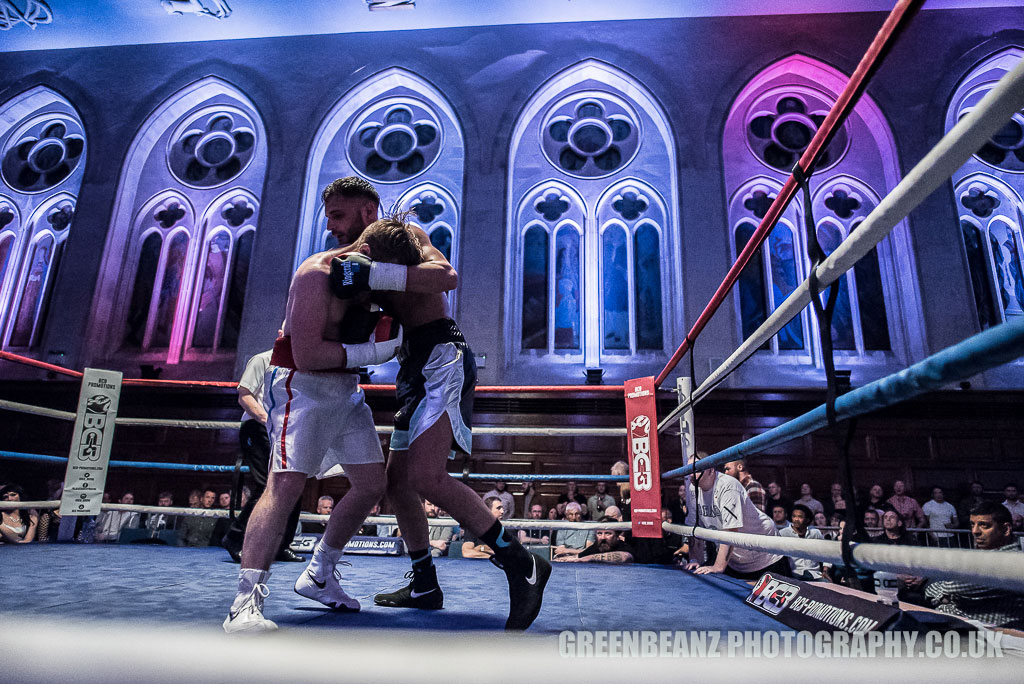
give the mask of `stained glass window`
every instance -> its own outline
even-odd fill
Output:
[[[774,307],[780,305],[798,285],[798,277],[793,234],[789,227],[780,223],[772,231],[768,239]],[[800,317],[796,317],[778,333],[779,348],[785,350],[796,350],[804,348],[803,324]]]
[[[163,242],[161,234],[156,231],[148,235],[144,241],[142,246],[132,292],[126,331],[123,342],[124,346],[135,348],[141,348],[144,339],[157,272],[159,265],[161,249]]]
[[[15,238],[13,234],[9,233],[0,238],[0,286],[4,282],[7,271],[7,267],[10,262],[10,258]]]
[[[244,300],[249,274],[255,231],[245,231],[237,239],[232,261],[231,277],[227,297],[227,304],[223,322],[220,347],[236,348],[240,329]]]
[[[535,225],[528,229],[524,237],[523,252],[523,296],[522,319],[522,349],[546,349],[548,332],[548,297],[549,249],[548,234],[543,227]]]
[[[198,295],[199,299],[196,314],[196,321],[193,335],[192,346],[199,348],[210,348],[214,346],[220,313],[220,305],[226,278],[231,241],[228,232],[220,231],[208,241],[205,270]]]
[[[164,273],[158,297],[155,328],[153,332],[152,346],[159,347],[165,347],[169,346],[174,323],[178,299],[187,257],[189,237],[185,231],[179,231],[172,237],[167,250]]]
[[[767,318],[767,307],[763,259],[763,248],[759,248],[757,252],[741,273],[738,279],[743,339],[749,338]],[[740,254],[751,238],[757,227],[752,223],[744,221],[735,230],[735,241],[736,255]]]
[[[574,228],[567,226],[562,228],[556,233],[555,244],[555,316],[554,345],[557,350],[580,350],[581,279],[580,274],[580,235]]]
[[[637,348],[650,350],[661,349],[663,345],[662,308],[660,254],[660,243],[658,231],[651,225],[645,224],[639,227],[634,235],[635,248],[636,316]]]
[[[53,236],[45,235],[32,246],[31,256],[28,260],[28,274],[24,281],[24,286],[13,330],[10,339],[10,345],[18,347],[27,347],[32,344],[36,321],[45,291],[54,245]]]
[[[625,230],[618,226],[611,226],[604,231],[602,242],[604,333],[604,347],[608,350],[628,350],[630,346],[629,323],[629,295],[627,243]]]
[[[431,243],[434,247],[444,255],[445,259],[451,262],[452,242],[452,236],[451,231],[447,228],[442,226],[434,229],[429,235]]]
[[[834,348],[838,350],[856,350],[853,315],[849,293],[848,278],[845,274],[837,280],[832,286],[838,286],[839,291],[832,317],[832,340]],[[826,256],[831,254],[839,245],[842,241],[842,235],[838,229],[830,223],[824,223],[817,228],[818,241]],[[825,304],[830,293],[831,286],[822,291],[822,304]]]

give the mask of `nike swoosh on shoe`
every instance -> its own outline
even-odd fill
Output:
[[[409,595],[413,598],[418,598],[432,593],[438,589],[436,587],[426,592],[421,592],[411,591]]]
[[[532,574],[528,577],[526,577],[526,581],[531,585],[536,585],[537,580],[537,576],[536,559],[531,552],[531,558],[533,565],[532,570]]]
[[[316,580],[316,579],[312,572],[307,571],[307,574],[312,582],[320,589],[324,589],[326,586],[326,581],[321,582]]]

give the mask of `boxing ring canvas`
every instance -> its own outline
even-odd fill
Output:
[[[31,545],[17,548],[0,548],[0,557],[6,571],[0,579],[0,619],[15,617],[118,620],[123,624],[165,625],[184,630],[219,632],[225,601],[235,590],[238,566],[229,562],[223,548],[183,548],[147,545]],[[751,585],[724,576],[698,577],[674,567],[659,566],[556,563],[545,596],[542,611],[530,631],[555,638],[562,630],[781,630],[787,627],[743,603]],[[502,573],[485,561],[435,558],[446,606],[441,612],[375,607],[370,595],[404,583],[409,560],[404,557],[346,556],[353,566],[343,567],[343,586],[363,604],[360,614],[335,613],[294,593],[291,587],[305,564],[279,563],[273,564],[267,613],[284,630],[325,629],[419,629],[443,631],[502,631],[507,613],[507,587]]]

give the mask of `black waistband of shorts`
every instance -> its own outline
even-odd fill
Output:
[[[447,342],[465,343],[465,339],[455,321],[449,318],[441,318],[405,331],[404,336],[405,341],[413,348],[431,348],[436,345]]]

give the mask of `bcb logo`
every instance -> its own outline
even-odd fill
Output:
[[[634,491],[646,491],[651,489],[652,485],[650,449],[650,419],[645,415],[640,415],[631,420],[630,431],[632,459],[632,487]]]
[[[766,573],[761,578],[755,586],[751,594],[746,600],[746,602],[770,615],[778,615],[799,594],[799,587],[782,581]]]
[[[95,395],[87,399],[79,448],[79,460],[99,461],[107,415],[111,402],[110,397],[103,395]]]

